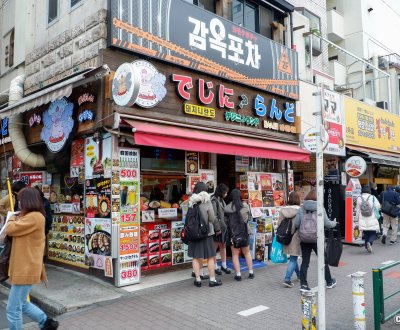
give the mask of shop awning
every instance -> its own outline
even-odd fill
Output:
[[[107,65],[104,65],[85,72],[49,87],[23,98],[19,101],[8,106],[0,111],[0,119],[24,112],[35,108],[61,98],[70,96],[74,87],[96,80],[111,72]]]
[[[128,124],[133,128],[135,144],[141,145],[194,151],[243,156],[295,161],[309,162],[310,154],[306,151],[294,145],[240,136],[230,135],[216,132],[202,131],[174,126],[123,119]]]
[[[369,149],[360,147],[356,147],[350,146],[349,149],[352,150],[363,153],[364,155],[370,159],[372,163],[380,164],[385,165],[396,166],[400,167],[400,153],[397,158],[396,156],[388,155],[382,152],[382,154],[378,151],[371,152]]]

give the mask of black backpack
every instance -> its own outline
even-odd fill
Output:
[[[201,215],[199,204],[201,203],[197,203],[188,209],[184,226],[182,230],[181,237],[182,242],[186,244],[191,241],[197,241],[208,237],[209,229],[208,225]]]
[[[284,218],[278,227],[276,233],[276,240],[283,245],[289,245],[292,239],[294,232],[292,235],[292,219],[294,218]]]
[[[234,212],[229,215],[228,222],[228,224],[229,232],[232,243],[235,248],[239,248],[247,246],[249,244],[248,241],[247,225],[242,219],[240,212]]]

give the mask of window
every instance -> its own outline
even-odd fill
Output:
[[[309,19],[310,25],[310,30],[315,30],[313,31],[321,32],[321,22],[319,17],[309,11],[305,9],[303,9],[303,16],[307,17]],[[313,56],[317,56],[321,54],[321,42],[319,38],[313,35],[312,40],[313,46],[312,53],[313,51]]]
[[[11,67],[13,66],[14,48],[14,29],[13,29],[10,34],[9,52],[9,56],[8,63],[9,67]]]
[[[215,0],[185,0],[188,2],[193,4],[213,13],[217,13],[216,12]]]
[[[48,24],[50,24],[56,20],[59,16],[59,0],[48,0]]]
[[[82,2],[82,0],[71,0],[70,4],[70,8],[73,8],[81,4]]]
[[[232,6],[232,19],[234,23],[238,25],[246,28],[253,31],[258,32],[258,6],[248,1],[244,0],[234,0]]]

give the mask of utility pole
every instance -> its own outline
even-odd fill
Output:
[[[325,261],[324,254],[325,250],[324,223],[324,200],[323,155],[323,143],[322,139],[325,137],[323,133],[323,123],[322,116],[324,109],[324,104],[323,100],[324,92],[324,88],[322,83],[317,93],[313,93],[316,97],[316,111],[314,114],[316,117],[316,127],[317,131],[316,144],[316,174],[317,196],[317,249],[318,255],[317,259],[318,279],[318,289],[317,312],[317,316],[318,330],[326,330],[325,317]]]

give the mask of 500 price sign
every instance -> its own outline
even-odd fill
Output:
[[[137,177],[137,171],[132,169],[121,169],[120,172],[120,179],[126,180],[129,179],[136,179]]]

